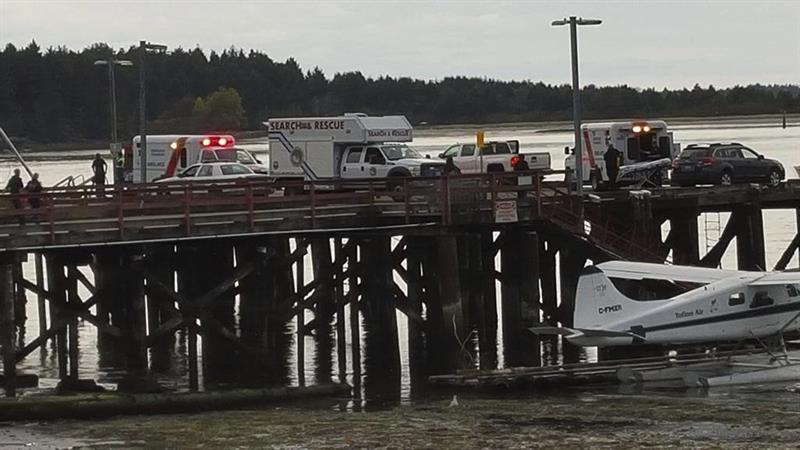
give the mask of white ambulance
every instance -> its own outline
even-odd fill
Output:
[[[680,153],[680,146],[673,142],[673,134],[663,120],[631,120],[627,121],[582,124],[581,130],[583,151],[583,183],[589,183],[596,189],[609,182],[604,157],[608,148],[613,147],[621,153],[620,174],[617,178],[617,184],[631,184],[637,181],[637,176],[626,176],[628,174],[645,176],[665,180],[672,160]],[[568,155],[565,161],[565,167],[574,171],[575,167],[574,149],[570,155],[570,148],[564,149]]]
[[[258,160],[250,153],[243,149],[235,147],[235,138],[230,135],[147,135],[146,179],[142,181],[141,164],[141,136],[134,136],[132,144],[132,179],[133,183],[149,182],[174,176],[182,170],[194,164],[222,161],[243,163],[257,173],[266,173],[268,169],[260,164]]]
[[[389,116],[373,117],[357,113],[334,117],[302,118],[276,118],[264,123],[269,131],[269,149],[271,176],[280,180],[370,179],[421,176],[438,176],[442,174],[444,166],[443,162],[424,157],[406,144],[413,140],[413,129],[405,116]]]

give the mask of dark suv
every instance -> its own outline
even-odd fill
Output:
[[[738,143],[694,144],[687,146],[673,162],[671,179],[673,185],[684,186],[699,184],[717,184],[728,185],[734,183],[765,182],[772,186],[778,186],[785,176],[785,171],[781,163],[775,160],[769,159]]]

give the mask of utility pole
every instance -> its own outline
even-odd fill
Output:
[[[583,218],[583,156],[581,130],[581,115],[580,90],[578,64],[578,54],[577,27],[580,25],[599,25],[603,21],[596,19],[584,19],[571,16],[567,19],[557,20],[552,22],[552,26],[557,26],[570,25],[571,58],[572,78],[573,116],[574,136],[575,143],[574,148],[575,173],[577,193],[579,199],[581,223]]]
[[[133,151],[139,151],[140,161],[141,182],[144,183],[147,181],[147,150],[146,127],[146,95],[145,88],[146,72],[145,65],[146,55],[149,50],[157,51],[161,52],[166,51],[166,46],[157,44],[150,44],[142,40],[139,49],[139,104],[140,110],[139,125],[140,149],[133,149]]]

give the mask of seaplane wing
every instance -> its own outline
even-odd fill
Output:
[[[768,273],[754,281],[750,283],[750,286],[756,287],[757,286],[764,286],[785,285],[800,284],[800,272],[774,272],[772,273]]]
[[[564,327],[557,327],[543,326],[541,327],[531,327],[528,330],[537,335],[561,335],[568,339],[574,343],[579,343],[582,341],[590,341],[597,338],[631,338],[644,343],[644,337],[631,331],[621,331],[597,329],[572,328]]]
[[[617,278],[635,280],[652,279],[678,282],[709,283],[749,273],[747,272],[709,268],[678,266],[672,266],[650,263],[619,261],[608,261],[595,266],[610,278]]]

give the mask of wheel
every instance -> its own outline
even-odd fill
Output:
[[[720,184],[723,185],[731,185],[732,183],[732,175],[730,171],[726,170],[725,169],[720,176]]]
[[[770,170],[768,177],[768,182],[771,187],[777,187],[779,186],[781,182],[781,178],[782,178],[780,173],[776,168],[775,170],[774,168]]]

